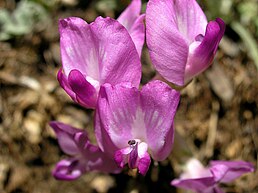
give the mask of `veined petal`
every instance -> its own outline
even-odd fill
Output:
[[[168,0],[150,0],[147,5],[146,14],[146,40],[152,62],[156,69],[164,78],[173,83],[181,86],[184,85],[184,80],[185,68],[187,60],[188,52],[188,41],[186,37],[179,31],[178,26],[177,19],[175,16],[175,12],[174,1]]]
[[[218,18],[214,21],[212,21],[208,23],[206,30],[205,35],[202,40],[203,41],[196,41],[191,44],[189,48],[189,54],[185,72],[185,82],[187,82],[193,78],[195,76],[199,74],[205,70],[209,67],[216,53],[218,46],[219,43],[225,31],[225,24],[222,19]]]
[[[106,152],[107,150],[112,155],[118,149],[124,148],[128,146],[128,141],[132,139],[139,139],[139,140],[147,143],[151,151],[151,154],[154,159],[159,161],[165,159],[171,151],[173,142],[173,136],[174,132],[173,127],[173,121],[179,100],[180,93],[172,89],[166,84],[160,81],[152,81],[143,87],[141,92],[136,89],[136,88],[123,85],[117,85],[113,86],[106,84],[101,87],[96,111],[95,124],[95,133],[101,149]]]
[[[207,24],[207,20],[205,15],[204,13],[196,1],[197,0],[170,0],[170,3],[172,3],[174,9],[171,14],[176,20],[178,30],[183,36],[187,38],[189,44],[194,41],[195,37],[200,34],[204,35]]]
[[[99,43],[95,37],[95,35],[92,30],[89,24],[85,21],[80,18],[72,17],[68,18],[59,20],[60,43],[62,63],[65,75],[68,76],[68,75],[72,69],[76,69],[80,71],[84,75],[88,75],[95,79],[99,79],[99,60],[98,51]]]
[[[94,86],[88,82],[80,71],[73,69],[75,70],[71,70],[68,76],[68,83],[73,92],[75,93],[76,97],[76,101],[80,104],[87,108],[95,108],[97,100],[98,94],[98,92]]]
[[[96,37],[99,44],[98,50],[99,62],[99,76],[100,84],[109,83],[113,85],[123,82],[131,82],[134,86],[138,87],[140,82],[141,74],[141,66],[140,59],[138,55],[134,44],[127,30],[117,21],[111,18],[106,18],[98,17],[95,22],[91,23],[91,29],[94,33]]]
[[[211,167],[210,169],[213,174],[217,179],[217,181],[223,182],[224,183],[228,183],[246,173],[255,171],[254,170],[254,167],[252,163],[241,161],[211,161],[210,163]]]
[[[62,62],[64,74],[59,73],[59,81],[62,86],[73,99],[77,102],[82,103],[83,106],[93,108],[95,102],[91,101],[98,93],[95,83],[97,82],[99,87],[100,85],[105,83],[116,84],[123,82],[131,82],[134,86],[138,87],[140,82],[141,74],[141,66],[140,59],[132,39],[126,29],[115,19],[98,17],[95,21],[88,25],[83,19],[72,17],[70,18],[59,20],[60,41]],[[67,85],[66,76],[69,80],[70,73],[75,70],[80,73],[80,79],[77,86],[75,81],[71,86],[71,84]],[[85,88],[80,95],[81,85],[87,85],[87,94]],[[92,87],[96,88],[97,93],[94,93]],[[75,97],[72,91],[76,90]],[[90,93],[94,95],[88,98]],[[86,80],[84,82],[83,76]],[[87,97],[83,96],[85,93]]]
[[[144,42],[145,36],[145,28],[143,20],[144,20],[145,16],[146,15],[140,15],[141,7],[141,0],[132,0],[131,4],[124,10],[118,18],[117,21],[119,21],[128,31],[136,47],[138,53],[141,58],[141,53]]]
[[[109,84],[104,84],[100,89],[98,102],[96,110],[95,123],[95,132],[98,143],[101,149],[106,152],[110,152],[110,155],[113,156],[116,150],[127,147],[128,143],[133,137],[131,132],[132,128],[132,124],[135,118],[137,108],[139,99],[139,94],[138,89],[127,84],[121,84],[113,86]]]
[[[152,81],[147,84],[142,88],[141,95],[141,107],[144,114],[144,122],[146,130],[146,141],[150,150],[151,150],[151,154],[154,160],[160,161],[165,159],[169,154],[172,148],[174,133],[173,124],[175,115],[179,101],[180,97],[180,93],[177,91],[172,89],[168,85],[161,81]]]

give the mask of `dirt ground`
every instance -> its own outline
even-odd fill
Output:
[[[94,193],[115,192],[119,193],[180,192],[170,185],[170,181],[178,176],[178,162],[172,152],[171,157],[158,165],[153,164],[146,177],[135,175],[134,171],[125,170],[122,174],[116,175],[103,174],[92,172],[85,175],[78,180],[71,182],[56,181],[52,176],[51,171],[57,162],[66,156],[59,149],[55,135],[48,125],[48,121],[55,120],[65,122],[77,127],[84,128],[92,134],[92,111],[84,109],[72,101],[60,87],[56,78],[57,72],[61,65],[59,49],[59,37],[57,25],[58,19],[70,16],[79,16],[91,22],[99,14],[86,3],[71,7],[61,6],[51,11],[51,19],[47,26],[44,30],[30,33],[20,37],[16,37],[7,41],[0,42],[0,163],[0,193]],[[249,58],[239,37],[228,27],[213,64],[207,71],[192,81],[182,92],[181,100],[175,121],[175,128],[195,155],[205,164],[212,160],[242,160],[252,162],[257,169],[258,159],[258,73],[253,61]],[[229,193],[258,193],[258,173],[254,172],[246,175],[227,185],[222,185],[225,191]],[[147,49],[144,48],[142,57],[143,71],[142,83],[144,84],[153,77],[155,73],[148,55]],[[0,6],[8,6],[3,1]],[[115,16],[114,12],[105,14]]]

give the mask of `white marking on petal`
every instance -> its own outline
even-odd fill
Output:
[[[140,158],[144,157],[144,156],[148,149],[148,147],[147,143],[143,142],[141,142],[140,144],[139,142],[138,149],[138,157]]]
[[[100,88],[100,84],[98,80],[96,80],[93,78],[89,76],[86,76],[86,80],[93,86],[94,86],[94,87],[96,90],[98,94]]]
[[[146,141],[146,128],[144,120],[145,114],[140,107],[136,111],[135,119],[134,120],[131,127],[132,127],[132,136],[135,138],[139,139],[143,141]]]
[[[96,52],[95,48],[94,48],[92,49],[91,49],[89,54],[86,59],[85,63],[86,65],[87,71],[86,71],[88,76],[92,77],[94,79],[99,81],[99,62]]]
[[[190,178],[194,179],[197,178],[208,177],[212,176],[211,172],[206,168],[203,166],[199,160],[192,158],[186,163],[185,168],[185,172],[179,177],[182,179],[186,179]]]

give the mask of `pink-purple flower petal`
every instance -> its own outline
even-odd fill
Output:
[[[83,106],[90,108],[95,108],[94,103],[96,102],[100,85],[105,83],[116,84],[123,82],[131,82],[134,86],[138,87],[140,82],[141,74],[141,67],[140,60],[133,42],[127,30],[117,21],[111,18],[106,18],[98,17],[95,21],[90,24],[79,18],[71,17],[59,21],[60,41],[63,72],[58,74],[58,79],[61,85],[71,97],[74,100]],[[80,80],[77,86],[75,81],[72,87],[67,79],[73,70],[80,72]],[[87,93],[86,88],[82,91],[80,91],[83,85],[87,84],[87,90],[90,89]],[[81,81],[83,77],[86,81]],[[94,92],[92,86],[96,91]]]
[[[51,121],[49,124],[53,129],[54,130],[58,140],[59,145],[63,152],[64,152],[69,155],[74,155],[79,153],[78,147],[77,146],[74,140],[74,135],[78,132],[82,132],[82,130],[77,129],[66,124],[56,121]]]
[[[64,75],[63,68],[60,68],[57,74],[57,80],[58,80],[60,85],[73,100],[77,102],[76,95],[72,90],[69,84],[68,83],[67,77]]]
[[[109,84],[106,84],[101,87],[95,117],[95,132],[97,140],[101,149],[114,157],[119,166],[124,166],[127,162],[130,168],[138,168],[140,173],[145,175],[149,167],[150,161],[148,151],[149,150],[151,156],[158,161],[164,160],[169,154],[172,148],[174,131],[173,128],[173,121],[179,100],[179,92],[172,89],[166,84],[160,81],[153,81],[142,87],[141,91],[128,85],[124,85],[122,84],[113,86]]]
[[[216,160],[218,161],[212,161],[210,162],[211,170],[214,174],[215,173],[215,169],[213,168],[216,168],[218,172],[217,166],[218,167],[219,165],[222,169],[219,171],[224,173],[219,180],[220,182],[227,183],[232,181],[246,173],[250,172],[254,172],[254,168],[253,164],[249,162],[239,161],[222,161]]]
[[[210,167],[204,168],[198,160],[194,159],[190,159],[186,164],[185,170],[183,174],[181,174],[179,179],[174,179],[171,183],[171,185],[182,188],[186,189],[193,190],[199,193],[223,193],[223,190],[218,187],[219,183],[228,183],[246,173],[254,171],[254,167],[251,163],[242,161],[210,161]]]
[[[169,154],[172,148],[174,136],[174,130],[173,125],[174,121],[174,117],[176,113],[179,102],[180,96],[179,92],[171,88],[166,84],[160,81],[151,81],[142,88],[140,96],[140,103],[143,117],[144,121],[144,125],[146,129],[146,138],[148,146],[151,151],[151,155],[155,160],[160,161],[164,160]]]
[[[205,35],[202,40],[203,41],[197,41],[191,44],[189,50],[189,54],[185,72],[185,82],[187,82],[193,78],[195,76],[199,74],[208,68],[212,62],[217,50],[218,46],[219,43],[225,31],[225,25],[223,21],[219,18],[218,18],[214,21],[209,22],[207,26]]]
[[[84,172],[84,167],[80,165],[78,160],[75,158],[71,158],[69,159],[65,159],[58,162],[55,167],[53,171],[52,170],[52,174],[56,179],[60,180],[64,180],[69,181],[74,180],[80,177],[85,171]]]
[[[91,171],[97,171],[113,173],[117,173],[121,171],[117,166],[114,160],[107,155],[101,151],[99,147],[92,144],[90,142],[87,135],[84,131],[59,122],[54,121],[50,123],[50,125],[56,133],[59,144],[62,150],[66,153],[72,157],[59,161],[53,171],[53,174],[56,179],[63,180],[73,180],[78,178],[86,172]]]
[[[184,179],[176,179],[171,182],[171,185],[181,188],[189,190],[193,190],[199,193],[214,193],[213,188],[213,187],[216,183],[213,178],[214,177],[202,177],[202,178]]]
[[[147,5],[146,14],[146,41],[150,55],[151,60],[154,66],[159,73],[167,80],[176,84],[180,85],[184,85],[184,79],[185,67],[187,62],[188,50],[188,43],[184,36],[179,31],[177,28],[176,18],[173,17],[174,8],[173,5],[173,1],[169,0],[150,0]]]
[[[71,70],[68,76],[68,83],[71,89],[75,94],[76,92],[76,101],[78,102],[85,107],[92,108],[93,108],[96,106],[98,93],[96,92],[98,92],[94,86],[87,81],[81,72],[75,69]]]
[[[209,67],[214,57],[218,47],[218,45],[225,31],[225,23],[219,18],[211,22],[207,25],[206,17],[196,1],[197,0],[150,0],[147,5],[146,16],[146,38],[151,60],[156,69],[163,78],[177,85],[182,86]]]
[[[100,88],[98,104],[96,109],[95,124],[95,134],[99,145],[102,150],[106,152],[110,152],[111,155],[113,155],[117,149],[117,147],[125,147],[128,145],[128,141],[132,139],[132,135],[131,131],[132,129],[131,125],[135,119],[135,115],[138,104],[137,102],[139,97],[138,93],[137,88],[131,86],[127,84],[121,84],[113,86],[109,84],[106,84]]]
[[[128,7],[124,10],[118,18],[117,21],[119,21],[128,31],[131,36],[134,43],[136,47],[138,53],[141,58],[141,53],[144,42],[145,36],[145,28],[143,20],[144,20],[145,16],[144,14],[140,15],[141,9],[142,3],[141,5],[141,0],[132,0],[132,1]]]
[[[200,34],[204,34],[206,29],[207,21],[206,17],[202,10],[196,1],[197,0],[165,0],[169,3],[173,3],[173,8],[174,8],[170,16],[172,18],[176,20],[177,27],[179,32],[185,37],[188,42],[188,44],[192,43],[196,36]]]

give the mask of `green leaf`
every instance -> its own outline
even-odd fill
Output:
[[[11,13],[4,9],[0,10],[0,21],[1,27],[0,36],[0,40],[5,40],[9,39],[14,36],[19,36],[27,34],[33,31],[34,30],[39,31],[45,28],[49,19],[49,17],[47,12],[46,11],[41,5],[31,1],[27,1],[25,0],[20,2],[19,1],[17,8]]]
[[[247,51],[248,51],[249,55],[254,62],[258,71],[258,50],[257,45],[255,40],[251,34],[244,26],[237,22],[232,22],[231,26],[234,30],[241,38],[246,47]]]

